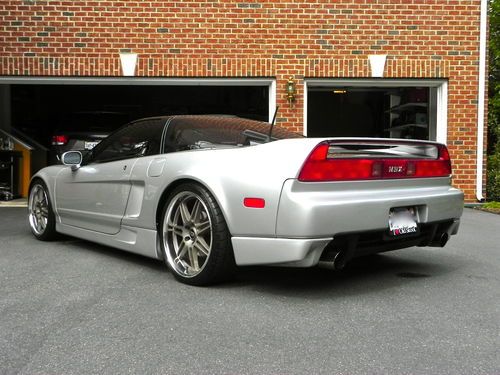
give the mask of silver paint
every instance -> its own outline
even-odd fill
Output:
[[[238,148],[192,150],[114,162],[86,165],[73,172],[69,166],[53,166],[42,169],[34,177],[45,181],[53,203],[56,217],[56,231],[152,257],[162,258],[158,250],[157,219],[163,208],[159,203],[163,192],[180,179],[194,181],[206,187],[218,202],[231,234],[237,264],[279,264],[313,266],[325,245],[336,233],[386,228],[388,224],[388,215],[391,207],[406,206],[418,206],[419,222],[461,218],[464,194],[450,186],[450,178],[430,178],[322,183],[301,183],[296,178],[306,158],[318,143],[325,139],[314,138],[281,140],[260,145]],[[242,201],[245,197],[264,198],[266,203],[263,209],[245,208]]]

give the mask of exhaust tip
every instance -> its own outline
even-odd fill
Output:
[[[324,259],[319,261],[318,264],[319,267],[334,270],[342,270],[345,266],[346,263],[342,251],[336,251],[338,252],[334,253],[333,259]]]
[[[439,245],[442,247],[444,247],[448,241],[449,240],[449,236],[448,233],[444,233],[440,236],[439,241]]]
[[[444,233],[437,233],[429,243],[423,246],[438,247],[444,247],[447,243],[450,237],[450,235],[446,232],[442,232]]]

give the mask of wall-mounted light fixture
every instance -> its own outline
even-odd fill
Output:
[[[122,52],[120,55],[121,64],[122,68],[122,72],[124,76],[134,76],[135,74],[136,67],[138,55],[136,53]]]
[[[293,77],[290,77],[287,82],[286,91],[287,100],[291,103],[295,101],[296,95],[296,90],[295,83],[293,79]]]

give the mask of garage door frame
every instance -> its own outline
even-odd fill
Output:
[[[267,86],[269,91],[268,116],[269,122],[271,122],[276,108],[276,79],[272,78],[156,78],[126,77],[20,77],[4,76],[0,78],[0,85],[5,84],[9,85],[13,84],[42,85],[123,85],[160,86]]]
[[[448,81],[445,79],[434,80],[436,79],[388,79],[383,78],[379,79],[304,79],[304,121],[303,134],[307,137],[307,110],[308,102],[307,98],[309,88],[314,87],[333,87],[331,88],[362,87],[388,88],[407,87],[428,87],[437,89],[436,106],[437,115],[436,120],[436,127],[435,140],[446,144],[447,140],[447,130],[448,94]]]

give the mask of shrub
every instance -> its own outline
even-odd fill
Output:
[[[496,152],[492,154],[488,157],[487,184],[487,197],[489,201],[500,201],[500,151],[497,146]]]

